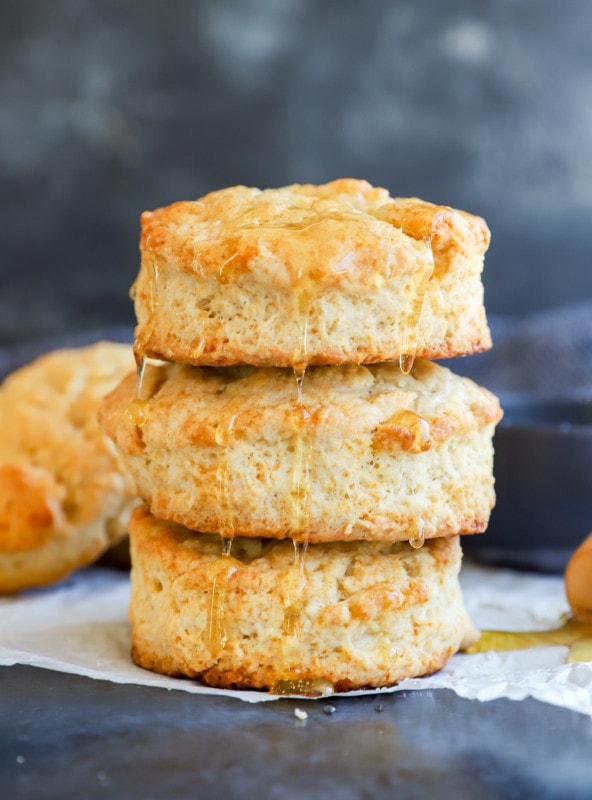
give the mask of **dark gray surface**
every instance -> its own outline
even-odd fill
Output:
[[[0,344],[112,324],[133,324],[127,292],[138,268],[138,222],[141,211],[238,182],[267,187],[296,181],[317,182],[346,175],[364,177],[400,195],[416,195],[485,215],[494,234],[485,272],[486,302],[490,312],[520,315],[591,296],[592,202],[592,49],[590,45],[592,6],[587,0],[445,0],[241,0],[178,0],[173,4],[150,0],[52,0],[0,0],[2,69],[0,73]]]
[[[551,800],[588,800],[592,795],[592,723],[588,717],[530,700],[518,702],[500,700],[484,703],[464,700],[445,690],[334,699],[335,712],[329,716],[322,711],[326,702],[280,701],[256,705],[220,697],[205,697],[144,687],[124,686],[27,667],[0,668],[0,796],[7,799],[134,798],[201,798],[277,798],[282,800],[384,798],[453,798],[457,800],[500,798]],[[293,713],[297,706],[309,712],[306,724],[299,723]]]

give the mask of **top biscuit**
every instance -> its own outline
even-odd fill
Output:
[[[392,199],[386,190],[358,180],[342,179],[321,186],[297,185],[265,190],[237,186],[210,193],[198,201],[180,202],[142,215],[141,266],[132,290],[137,318],[135,351],[142,355],[194,365],[225,366],[237,364],[304,367],[310,364],[372,363],[417,356],[432,359],[466,355],[492,346],[483,304],[482,267],[490,236],[484,220],[468,213],[414,199]]]

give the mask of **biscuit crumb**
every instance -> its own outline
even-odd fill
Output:
[[[300,721],[305,721],[308,717],[308,713],[298,708],[294,708],[294,714],[296,718]]]

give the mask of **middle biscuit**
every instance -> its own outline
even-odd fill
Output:
[[[309,368],[300,398],[292,370],[275,368],[203,368],[169,364],[147,364],[138,401],[135,375],[130,375],[104,401],[100,415],[103,427],[119,448],[139,493],[155,515],[193,529],[231,537],[235,535],[296,539],[315,543],[343,540],[416,540],[485,530],[494,501],[492,436],[501,412],[498,400],[490,392],[436,364],[418,358],[411,372],[405,376],[395,364]]]

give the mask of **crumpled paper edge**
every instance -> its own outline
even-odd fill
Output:
[[[63,584],[12,598],[0,598],[0,666],[27,665],[116,683],[149,686],[198,694],[229,697],[251,703],[274,701],[282,697],[265,692],[219,689],[188,679],[171,678],[144,670],[134,665],[129,656],[129,625],[127,618],[129,579],[127,575],[91,567],[76,574]],[[337,694],[332,697],[349,697],[443,688],[452,690],[460,697],[483,702],[503,698],[519,700],[530,698],[592,716],[592,662],[566,663],[567,648],[557,646],[502,653],[460,654],[454,655],[443,669],[431,676],[403,680],[396,686]],[[477,626],[509,629],[541,629],[554,626],[567,609],[561,577],[532,575],[470,565],[464,567],[461,579],[466,604]],[[74,621],[60,626],[60,609],[79,615],[78,628],[92,626],[93,634],[77,639]],[[8,616],[19,624],[20,645],[9,647],[10,625],[5,622]],[[45,619],[41,608],[53,607],[42,633],[39,629]],[[43,652],[40,644],[46,636],[50,640],[49,652]],[[55,654],[55,644],[64,642],[63,653]]]

